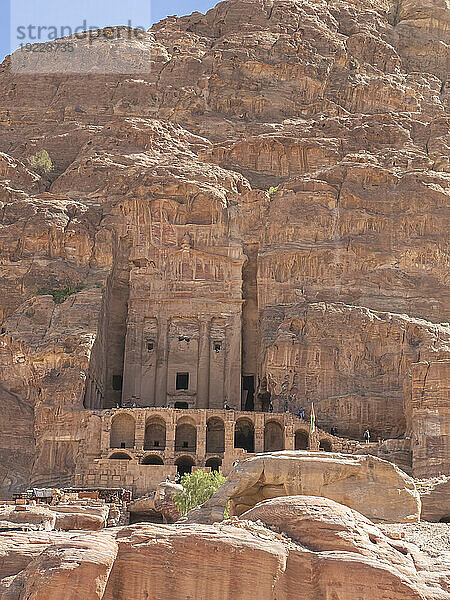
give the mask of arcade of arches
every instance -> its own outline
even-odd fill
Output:
[[[101,432],[100,439],[101,451],[87,458],[85,467],[76,474],[76,485],[90,487],[100,485],[113,487],[124,481],[137,493],[148,493],[168,476],[172,477],[200,468],[219,470],[225,475],[233,468],[233,464],[257,453],[290,450],[334,451],[352,453],[361,447],[358,442],[336,437],[319,430],[310,436],[309,423],[289,413],[246,412],[218,409],[201,410],[156,408],[137,408],[133,409],[115,409],[96,413]]]

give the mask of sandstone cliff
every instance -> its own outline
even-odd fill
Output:
[[[292,410],[315,403],[323,426],[339,425],[343,434],[357,438],[368,425],[380,437],[410,436],[418,475],[438,444],[439,454],[429,474],[439,474],[448,468],[448,369],[433,367],[441,391],[439,411],[417,402],[426,385],[414,363],[444,365],[450,358],[449,228],[450,218],[448,44],[449,8],[442,0],[329,0],[321,4],[307,0],[227,0],[203,16],[171,17],[152,27],[142,42],[150,60],[146,75],[12,75],[8,57],[0,68],[0,402],[0,488],[4,494],[33,483],[71,484],[79,455],[96,455],[96,440],[89,434],[82,404],[97,411],[121,401],[112,377],[124,377],[124,394],[141,401],[135,382],[145,391],[150,370],[134,350],[143,335],[153,335],[152,321],[142,334],[141,315],[150,298],[172,297],[181,313],[193,298],[233,323],[231,363],[256,382],[255,407],[266,410],[269,393],[278,409],[288,400]],[[28,158],[43,148],[49,152],[55,168],[49,179],[32,170]],[[230,369],[222,382],[239,410],[240,384]],[[91,57],[113,62],[115,48],[93,44]],[[156,402],[166,403],[164,384],[158,378]],[[200,407],[207,395],[199,389]]]

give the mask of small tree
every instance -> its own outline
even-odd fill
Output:
[[[84,288],[81,284],[76,286],[71,286],[64,288],[51,289],[47,288],[39,288],[36,293],[39,295],[52,295],[53,299],[56,304],[62,304],[66,299],[72,295],[76,294]]]
[[[270,197],[271,197],[276,194],[280,186],[279,185],[275,187],[273,186],[272,186],[268,189],[268,193]]]
[[[226,482],[226,478],[219,472],[207,472],[202,470],[198,470],[191,474],[185,474],[181,479],[181,484],[185,490],[175,495],[174,500],[178,510],[181,515],[185,515],[186,513],[207,501],[217,490],[222,484]]]
[[[46,150],[41,150],[34,155],[29,158],[29,163],[32,168],[36,171],[42,175],[49,175],[53,169],[53,165],[50,156]]]

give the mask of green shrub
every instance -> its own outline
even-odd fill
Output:
[[[53,169],[53,165],[50,156],[46,150],[41,150],[34,155],[28,158],[31,167],[41,175],[49,175]]]
[[[50,295],[53,297],[55,304],[61,304],[70,296],[79,292],[83,289],[83,286],[79,285],[75,286],[71,286],[63,288],[57,289],[38,288],[37,295]]]
[[[268,192],[269,196],[273,196],[278,190],[280,186],[279,185],[275,187],[273,186],[271,186],[268,190]]]
[[[184,488],[183,492],[175,495],[174,500],[180,514],[184,515],[194,508],[201,505],[209,499],[227,479],[219,472],[207,472],[202,470],[198,470],[190,474],[184,474],[181,479],[181,484]]]

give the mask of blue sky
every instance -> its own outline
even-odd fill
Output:
[[[134,26],[142,26],[148,28],[151,24],[159,21],[167,16],[176,14],[180,16],[196,11],[205,12],[219,2],[218,0],[45,0],[0,0],[0,61],[18,46],[17,34],[11,35],[11,31],[16,33],[18,25],[25,26],[28,33],[28,25],[55,26],[59,28],[63,26],[75,28],[82,25],[85,20],[89,25],[103,27],[110,25],[126,25],[129,19]]]

